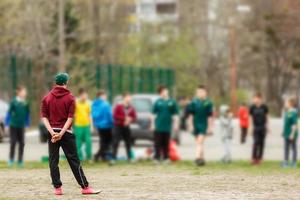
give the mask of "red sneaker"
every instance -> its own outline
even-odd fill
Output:
[[[54,194],[57,195],[62,195],[63,194],[62,189],[62,187],[58,187],[60,188],[55,188]]]
[[[258,160],[257,159],[253,159],[251,163],[253,165],[258,165]]]
[[[87,187],[82,189],[82,194],[85,195],[99,194],[101,191],[100,190],[96,191],[91,188],[91,187]]]

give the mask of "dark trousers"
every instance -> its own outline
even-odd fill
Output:
[[[19,146],[18,153],[18,161],[21,162],[23,161],[24,147],[25,145],[24,128],[20,128],[10,127],[10,148],[9,159],[13,161],[14,160],[15,152],[15,147],[18,142],[18,148]]]
[[[257,160],[261,160],[263,157],[265,141],[266,133],[266,128],[264,127],[254,127],[254,134],[253,132],[254,141],[253,148],[252,159]]]
[[[106,160],[106,154],[109,150],[111,146],[112,140],[112,129],[98,129],[99,139],[99,149],[96,155],[95,156],[95,160],[98,160],[100,157],[102,160]]]
[[[284,139],[284,159],[285,161],[289,161],[289,155],[290,149],[291,149],[293,153],[292,156],[292,162],[295,163],[297,162],[297,144],[295,139],[293,140],[292,141],[288,139]]]
[[[113,137],[113,158],[116,159],[117,157],[119,145],[120,142],[123,138],[123,140],[125,144],[127,155],[128,160],[132,159],[131,158],[130,151],[131,153],[131,131],[129,127],[116,126],[114,130]]]
[[[248,131],[248,128],[244,127],[241,127],[241,141],[240,139],[241,144],[242,144],[246,143],[246,139]]]
[[[155,153],[154,157],[156,160],[160,160],[162,158],[164,160],[170,159],[169,158],[169,147],[170,137],[170,133],[164,132],[159,132],[155,131],[154,134],[154,145]]]
[[[59,151],[60,147],[62,147],[68,162],[70,166],[74,176],[79,185],[83,188],[88,187],[89,183],[88,183],[81,166],[80,163],[76,148],[75,135],[70,133],[65,133],[60,141],[55,142],[57,143],[52,143],[50,133],[49,136],[48,142],[49,152],[49,164],[51,177],[53,186],[57,188],[63,185],[60,179],[60,173],[58,163],[59,165]]]

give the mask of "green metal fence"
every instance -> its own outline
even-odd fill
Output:
[[[133,93],[155,93],[157,85],[163,84],[170,88],[172,92],[175,82],[174,81],[175,77],[174,72],[172,69],[156,67],[139,67],[125,66],[113,65],[107,64],[109,65],[96,65],[96,73],[95,77],[96,83],[97,88],[103,88],[107,90],[110,95],[110,99],[114,96],[122,93],[126,91]]]
[[[113,97],[121,94],[125,92],[136,93],[155,93],[158,85],[163,84],[170,88],[171,92],[174,91],[175,81],[175,74],[174,69],[162,67],[145,67],[127,66],[107,64],[98,64],[93,61],[85,60],[71,59],[67,67],[67,71],[72,75],[70,83],[70,88],[75,94],[79,87],[86,88],[90,94],[92,99],[95,95],[97,90],[101,88],[106,90],[109,94],[109,98],[112,102]],[[53,78],[57,71],[56,62],[42,63],[37,60],[34,61],[25,57],[13,55],[6,56],[0,56],[0,98],[8,101],[13,97],[17,85],[24,85],[28,88],[29,94],[29,98],[34,115],[38,120],[39,101],[46,91],[51,89],[53,82]]]
[[[32,62],[31,60],[24,57],[17,57],[14,55],[10,56],[6,56],[0,57],[0,98],[2,98],[7,99],[12,97],[18,84],[26,85],[27,86],[29,91],[31,90],[33,83],[34,85],[32,78],[33,78],[32,74]]]

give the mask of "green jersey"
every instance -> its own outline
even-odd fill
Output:
[[[208,99],[202,100],[198,98],[195,98],[188,106],[188,110],[189,114],[193,115],[194,133],[196,135],[200,134],[204,134],[204,136],[207,132],[208,124],[208,119],[212,116],[213,112],[213,106],[212,102]]]
[[[293,110],[286,111],[284,114],[284,124],[283,137],[286,139],[288,139],[290,136],[291,135],[293,126],[297,126],[298,122],[297,124],[298,118],[298,114],[296,110],[297,109],[291,109]],[[295,136],[296,139],[298,136],[298,131],[296,131]]]
[[[20,100],[17,98],[15,98],[11,101],[8,112],[9,116],[9,125],[16,128],[22,128],[26,126],[28,122],[29,118],[29,105],[27,101]]]
[[[175,100],[171,99],[167,99],[167,100],[160,98],[154,103],[153,110],[153,114],[156,115],[155,122],[155,131],[158,132],[167,133],[171,133],[173,122],[173,116],[178,114],[179,111],[178,106]]]

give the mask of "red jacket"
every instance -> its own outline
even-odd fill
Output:
[[[66,122],[68,118],[73,118],[75,110],[75,99],[74,97],[69,90],[62,87],[54,87],[49,93],[49,94],[44,97],[42,101],[41,110],[41,116],[47,118],[49,121],[52,128],[63,128],[63,127]],[[70,131],[72,126],[72,124],[69,128]]]
[[[242,106],[242,108],[241,106],[238,113],[240,124],[240,126],[244,128],[248,128],[249,126],[249,111],[247,107],[246,106]]]
[[[114,123],[117,126],[125,126],[125,118],[127,117],[131,117],[133,120],[133,122],[136,121],[136,117],[137,119],[135,108],[130,105],[126,110],[125,107],[123,104],[117,104],[115,108],[113,113]]]

